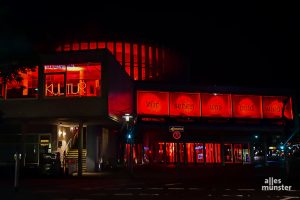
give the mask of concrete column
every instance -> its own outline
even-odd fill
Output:
[[[81,121],[79,122],[78,143],[78,176],[82,176],[82,158],[83,142],[83,122]]]

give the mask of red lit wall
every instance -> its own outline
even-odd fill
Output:
[[[168,92],[164,92],[144,91],[138,91],[137,94],[137,112],[138,114],[147,115],[169,115],[169,94]]]
[[[200,117],[200,94],[198,93],[170,93],[170,115],[173,116],[185,116],[196,117]]]
[[[45,96],[101,96],[101,68],[100,64],[71,64],[67,65],[44,65],[45,81]]]
[[[201,94],[202,112],[202,116],[207,117],[230,117],[232,116],[232,112],[231,99],[230,95],[226,94],[209,94],[205,93],[207,94]]]
[[[282,106],[284,101],[287,97],[274,96],[269,96],[241,95],[222,94],[196,93],[172,92],[159,92],[137,91],[137,105],[138,114],[145,115],[163,115],[189,117],[214,117],[231,118],[231,117],[238,118],[256,118],[254,119],[268,118],[272,119],[277,118],[281,118]],[[287,119],[293,119],[292,104],[291,98],[289,98],[284,109],[284,114]]]
[[[159,52],[162,52],[162,54],[165,54],[165,50],[161,48],[156,47],[143,44],[119,42],[111,41],[108,42],[104,41],[92,41],[88,42],[75,42],[68,44],[64,44],[56,48],[56,51],[68,51],[91,50],[107,48],[116,58],[119,63],[120,63],[130,77],[131,76],[134,80],[160,79],[160,73],[165,62],[163,56],[159,56]]]
[[[263,117],[266,118],[282,118],[283,105],[284,99],[285,101],[287,97],[265,96],[263,98]],[[284,116],[289,119],[293,119],[291,102],[291,98],[289,98],[286,105],[284,109]]]
[[[262,118],[262,97],[260,96],[236,95],[232,95],[233,111],[233,117],[238,118]]]

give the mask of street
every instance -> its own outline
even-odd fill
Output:
[[[7,199],[50,199],[57,200],[72,199],[74,200],[93,199],[183,199],[187,198],[192,199],[300,199],[299,183],[296,181],[292,182],[282,179],[282,184],[292,186],[291,191],[262,191],[261,187],[265,185],[264,180],[271,176],[280,177],[275,174],[268,174],[264,172],[266,176],[251,175],[249,170],[226,169],[226,174],[221,170],[213,169],[207,168],[191,168],[183,172],[175,168],[171,168],[147,169],[135,169],[134,174],[130,174],[125,170],[114,171],[86,174],[82,177],[76,177],[21,178],[19,190],[15,191],[13,187],[13,180],[9,179],[1,182],[1,194]],[[202,171],[205,173],[196,173],[196,171]]]

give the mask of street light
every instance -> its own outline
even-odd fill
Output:
[[[122,117],[125,119],[126,127],[127,137],[127,141],[129,141],[130,147],[130,156],[128,160],[129,161],[128,163],[129,169],[132,174],[133,170],[133,134],[132,136],[133,132],[133,127],[131,126],[129,126],[132,118],[133,118],[133,116],[129,114],[126,114]]]

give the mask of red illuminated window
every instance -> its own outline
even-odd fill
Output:
[[[79,50],[79,43],[73,43],[72,46],[72,50]]]
[[[61,51],[67,51],[90,50],[107,48],[115,56],[117,61],[124,67],[126,72],[135,80],[157,79],[163,70],[164,65],[165,53],[163,49],[159,49],[155,47],[147,47],[143,44],[140,45],[140,51],[138,48],[139,44],[135,43],[127,43],[123,44],[122,42],[105,42],[100,41],[96,42],[95,41],[89,42],[79,42],[81,41],[70,44],[63,44],[56,48],[56,51],[60,52]],[[125,61],[123,61],[123,57],[125,54]],[[130,48],[132,44],[132,49]],[[160,56],[160,51],[162,52]],[[141,58],[141,60],[138,59]]]
[[[130,76],[130,45],[129,43],[125,43],[125,69],[128,75]]]
[[[186,147],[187,161],[189,163],[194,163],[195,161],[195,157],[194,155],[195,151],[195,147],[194,143],[186,143]]]
[[[234,149],[233,154],[235,164],[236,163],[242,163],[242,144],[234,144]]]
[[[114,43],[112,42],[107,42],[107,48],[113,55],[114,53]]]
[[[70,51],[71,49],[70,45],[71,46],[70,44],[65,44],[63,50],[66,51]]]
[[[145,91],[137,91],[137,112],[138,114],[147,115],[169,115],[169,93],[167,92],[163,92]]]
[[[45,96],[100,96],[101,82],[100,77],[101,79],[101,68],[100,64],[88,64],[90,65],[82,64],[74,64],[72,65],[51,65],[45,66]]]
[[[155,147],[154,162],[157,163],[163,163],[164,161],[164,152],[165,154],[164,149],[165,149],[164,147],[164,143],[162,142],[160,142],[156,144]]]
[[[231,101],[230,95],[226,94],[206,94],[202,93],[201,96],[201,100],[202,116],[205,117],[230,117],[232,116],[232,112]]]
[[[141,65],[142,73],[142,80],[145,80],[146,79],[146,75],[145,70],[146,66],[145,62],[146,63],[145,49],[145,45],[142,45],[141,48],[141,61],[142,59],[141,63],[142,67]]]
[[[89,46],[90,44],[89,49],[97,49],[97,43],[95,42],[90,42],[89,44]]]
[[[80,49],[83,50],[87,50],[89,47],[87,42],[82,42],[80,45]]]
[[[206,156],[206,163],[220,163],[221,161],[221,157],[220,144],[214,143],[207,143],[205,144]]]
[[[38,67],[36,67],[36,68],[32,70],[28,69],[25,73],[20,72],[19,74],[21,78],[21,81],[15,81],[17,80],[9,81],[7,84],[7,98],[25,98],[27,97],[32,98],[37,97],[38,93]]]
[[[126,144],[125,146],[124,155],[124,161],[125,165],[128,165],[129,164],[130,154],[130,144]]]
[[[117,42],[116,45],[116,58],[118,62],[122,65],[122,50],[123,52],[122,47],[122,43],[121,42]]]
[[[100,49],[105,48],[105,42],[98,42],[98,49]]]
[[[185,116],[196,117],[200,117],[200,94],[198,93],[172,93],[171,91],[170,96],[170,115],[173,116]]]
[[[65,74],[46,74],[45,77],[45,96],[64,96],[65,94]]]
[[[240,118],[262,118],[262,98],[261,96],[257,96],[239,95],[232,95],[233,107],[233,117]]]
[[[280,97],[270,96],[264,96],[263,99],[263,117],[266,118],[282,118],[282,112],[284,112],[284,116],[289,119],[293,119],[292,109],[292,105],[291,98],[287,97],[283,97],[279,96]],[[284,110],[283,107],[284,101],[287,101]]]
[[[166,143],[166,162],[169,163],[174,163],[176,161],[175,156],[177,152],[177,144],[175,143]]]
[[[134,80],[138,80],[138,48],[137,44],[134,44],[133,47],[133,55],[134,61],[133,59],[134,69]]]
[[[149,47],[149,77],[150,79],[153,78],[153,58],[152,53],[153,55],[152,48],[153,47]]]
[[[178,144],[178,149],[179,153],[178,156],[179,156],[177,160],[177,162],[184,163],[185,155],[184,157],[185,151],[185,147],[184,143],[178,143],[177,146]]]

